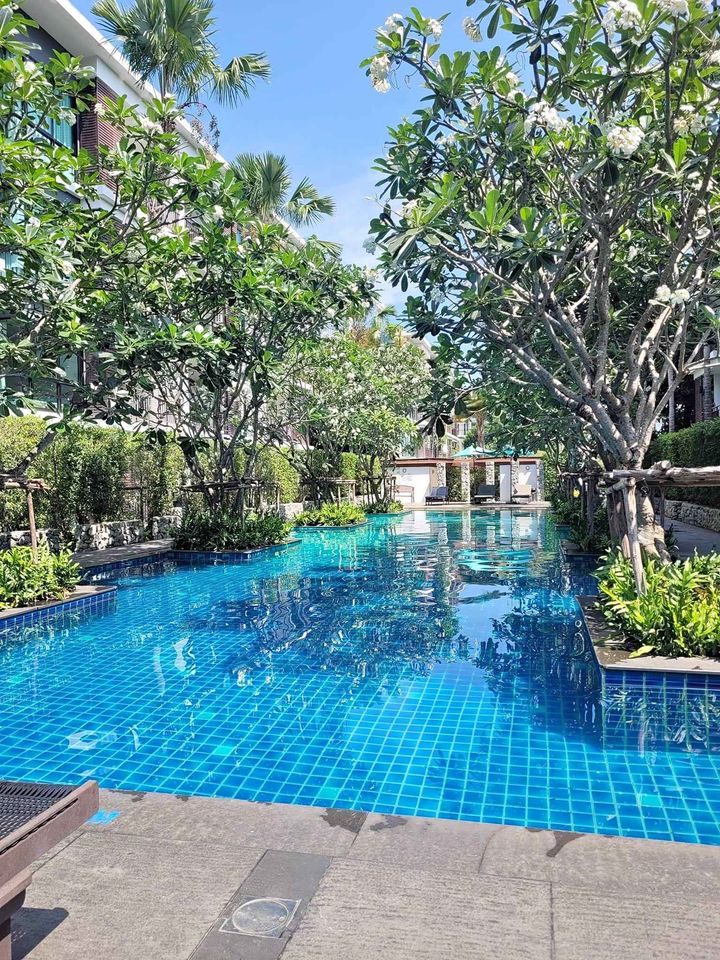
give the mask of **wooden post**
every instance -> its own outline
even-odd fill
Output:
[[[38,560],[38,547],[37,534],[32,491],[29,486],[27,489],[27,504],[29,523],[31,546],[32,555],[34,560]]]

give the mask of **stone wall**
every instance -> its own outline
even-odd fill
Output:
[[[98,550],[118,546],[124,546],[142,542],[146,539],[142,520],[123,520],[102,523],[78,525],[75,530],[76,538],[75,550]]]
[[[182,508],[176,508],[170,515],[155,517],[151,518],[150,532],[152,540],[171,539],[175,536],[181,522],[182,512]]]
[[[21,546],[30,546],[30,530],[22,530],[20,531],[12,531],[0,533],[0,550]],[[52,550],[57,550],[60,545],[59,531],[55,529],[39,529],[37,532],[39,546],[49,545]]]
[[[720,532],[720,509],[682,501],[667,500],[665,506],[665,514],[667,519],[676,520],[697,526],[703,527],[716,532]]]

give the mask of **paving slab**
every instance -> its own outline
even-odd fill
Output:
[[[485,875],[529,878],[551,881],[555,887],[590,891],[611,890],[623,898],[632,898],[639,892],[660,897],[674,897],[682,890],[682,898],[698,903],[717,903],[720,899],[720,847],[662,841],[648,841],[620,837],[547,831],[513,827],[503,827],[495,832],[487,843],[480,872]]]
[[[48,924],[38,911],[63,911],[67,915],[37,943],[29,955],[34,960],[74,960],[80,955],[111,960],[150,958],[154,960],[179,960],[188,956],[218,916],[227,901],[256,864],[262,852],[248,846],[244,851],[236,849],[224,853],[207,845],[161,841],[152,838],[102,835],[86,832],[36,872],[28,892],[27,907],[17,913],[15,939],[34,939],[38,923]]]
[[[670,900],[647,899],[641,887],[631,899],[615,896],[611,886],[601,895],[583,891],[553,888],[553,928],[556,960],[687,960],[717,960],[720,955],[720,924],[716,910],[705,904],[692,907],[680,888]]]
[[[346,859],[335,861],[326,874],[304,920],[283,954],[283,960],[450,960],[551,960],[551,912],[549,884],[537,882],[431,873],[390,867],[386,865]]]
[[[369,814],[349,854],[350,858],[379,862],[416,869],[477,875],[488,840],[502,827],[498,825],[375,814]]]
[[[173,541],[169,539],[150,541],[122,546],[113,547],[100,550],[86,550],[78,551],[73,554],[73,560],[82,567],[87,569],[105,564],[122,562],[154,556],[169,551],[172,547]]]
[[[100,807],[109,813],[120,813],[107,827],[97,827],[113,833],[188,841],[221,846],[250,846],[262,849],[277,849],[313,853],[328,856],[341,855],[349,850],[365,818],[362,813],[286,804],[268,804],[217,798],[185,797],[162,794],[101,791]]]

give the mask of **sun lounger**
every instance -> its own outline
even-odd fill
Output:
[[[495,501],[496,495],[495,484],[480,484],[476,486],[472,499],[474,503],[479,503],[485,501],[491,500]]]
[[[448,501],[448,486],[439,486],[431,489],[430,493],[426,497],[426,503],[439,503]]]
[[[32,863],[79,827],[98,811],[99,803],[98,785],[92,780],[79,787],[4,781],[0,781],[0,960],[11,960],[11,917],[23,904],[26,890],[32,878],[30,867]]]
[[[515,487],[512,499],[512,502],[517,502],[522,499],[529,501],[531,501],[534,493],[533,487],[529,485],[522,485],[522,484]]]

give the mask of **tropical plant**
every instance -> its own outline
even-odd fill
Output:
[[[305,511],[297,516],[294,521],[297,526],[328,526],[332,527],[360,525],[366,521],[366,515],[363,509],[351,503],[336,504],[332,503],[327,503],[318,509]]]
[[[277,217],[298,228],[304,228],[314,224],[325,216],[331,216],[335,210],[335,204],[331,197],[322,195],[307,177],[293,188],[291,174],[285,157],[270,152],[262,154],[239,154],[232,164],[233,171],[242,185],[244,193],[251,210],[262,219],[267,221]]]
[[[720,655],[720,555],[699,556],[673,563],[663,563],[651,558],[645,564],[646,593],[638,595],[631,563],[618,550],[607,556],[598,573],[601,611],[609,625],[636,647],[633,656],[655,654],[675,657]]]
[[[50,600],[63,598],[76,587],[80,579],[80,567],[72,561],[71,553],[52,554],[47,547],[39,549],[35,557],[30,547],[16,547],[0,553],[0,609],[14,608],[28,606]]]
[[[715,119],[720,101],[719,12],[700,3],[573,0],[566,5],[487,0],[479,16],[465,19],[470,41],[492,40],[499,28],[509,38],[504,55],[499,46],[444,54],[439,43],[444,21],[425,18],[415,9],[408,17],[392,17],[378,33],[379,50],[363,64],[377,90],[387,92],[404,71],[423,85],[421,107],[393,129],[385,157],[377,161],[386,204],[372,224],[386,277],[406,291],[415,283],[421,292],[407,300],[407,317],[419,334],[435,333],[440,353],[464,358],[480,375],[490,346],[506,357],[507,381],[520,393],[532,385],[584,427],[606,468],[639,468],[675,385],[709,342],[719,303],[715,278],[720,266],[720,249],[715,242],[720,216],[714,200],[720,184],[720,136]],[[662,552],[663,533],[644,493],[640,505],[641,539],[646,551]]]
[[[387,513],[394,514],[403,512],[404,508],[403,504],[401,502],[394,500],[388,500],[384,499],[366,506],[364,509],[367,514],[383,514]]]
[[[269,78],[270,72],[269,63],[263,54],[248,54],[235,57],[224,67],[220,64],[218,47],[215,42],[216,20],[214,13],[214,0],[133,0],[127,8],[117,0],[98,0],[93,7],[93,12],[109,35],[120,43],[124,55],[135,73],[144,81],[151,81],[157,85],[162,97],[174,96],[183,110],[209,95],[224,105],[233,106],[248,96],[256,80]]]
[[[252,514],[242,517],[238,513],[228,510],[196,511],[190,510],[183,515],[175,540],[175,549],[213,552],[249,550],[284,543],[288,538],[293,526],[274,513]]]

